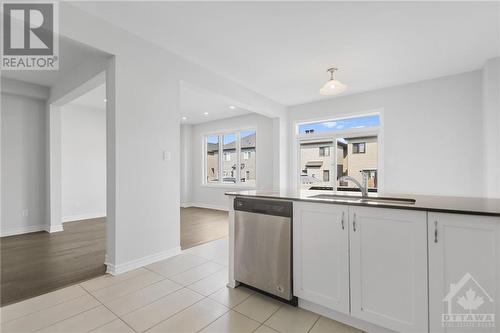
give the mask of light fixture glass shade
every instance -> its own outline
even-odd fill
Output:
[[[336,95],[341,93],[345,91],[347,87],[347,86],[339,81],[333,79],[326,82],[320,90],[320,94],[325,95]]]

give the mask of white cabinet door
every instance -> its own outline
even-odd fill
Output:
[[[405,210],[359,207],[350,207],[350,232],[351,314],[356,317],[381,326],[400,332],[416,332],[420,333],[428,331],[427,263],[427,233],[426,212]]]
[[[348,249],[348,206],[314,203],[294,202],[293,233],[294,294],[300,298],[345,313],[349,313],[349,272]]]
[[[495,332],[495,328],[486,328],[473,325],[488,324],[487,320],[483,321],[469,317],[474,322],[456,322],[460,317],[451,315],[456,314],[497,314],[496,332],[500,331],[498,319],[500,315],[499,311],[500,307],[494,303],[500,301],[500,237],[499,233],[500,223],[500,217],[491,217],[437,213],[429,213],[428,217],[429,277],[429,297],[430,329],[432,333],[439,332]],[[467,329],[459,328],[464,325],[473,326]]]

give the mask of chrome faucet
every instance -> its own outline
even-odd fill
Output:
[[[363,197],[367,197],[368,195],[367,177],[365,176],[367,175],[363,174],[363,185],[354,178],[350,176],[343,176],[339,178],[339,182],[342,181],[350,181],[354,183],[358,186],[361,191]]]

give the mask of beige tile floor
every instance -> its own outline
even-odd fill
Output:
[[[268,332],[355,333],[360,331],[310,312],[287,305],[242,287],[231,289],[226,287],[227,275],[227,239],[222,239],[186,250],[180,255],[115,277],[107,275],[14,304],[0,308],[0,331],[4,333],[17,332],[21,333],[32,332],[98,332],[103,333],[110,332],[209,332],[255,332],[264,333]]]

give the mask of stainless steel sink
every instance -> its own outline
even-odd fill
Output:
[[[352,201],[357,201],[363,198],[360,196],[339,195],[333,194],[316,194],[318,195],[309,196],[309,198],[328,199],[333,200]]]
[[[402,198],[380,197],[371,197],[351,196],[347,195],[327,194],[318,194],[316,195],[310,196],[307,198],[327,199],[331,200],[352,202],[365,203],[371,203],[378,204],[376,203],[384,204],[382,203],[391,204],[403,204],[410,205],[415,204],[415,199]]]
[[[363,198],[359,201],[361,202],[368,203],[378,203],[399,204],[403,204],[410,205],[415,204],[416,200],[415,199],[399,198],[395,198],[381,197],[379,198]]]

